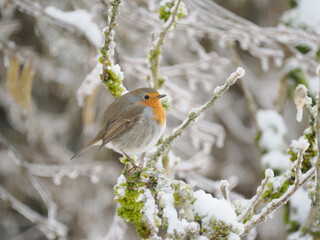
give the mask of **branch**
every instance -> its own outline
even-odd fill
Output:
[[[105,36],[105,40],[104,44],[100,49],[101,56],[99,61],[102,65],[102,72],[100,75],[102,82],[104,82],[107,88],[116,98],[121,96],[125,92],[125,88],[122,84],[124,77],[119,65],[118,64],[114,65],[113,58],[115,45],[114,40],[114,28],[117,26],[116,19],[119,14],[121,0],[110,1],[111,8],[110,6],[109,10],[107,23],[107,27],[103,31]]]
[[[230,202],[229,192],[230,194],[229,187],[229,182],[226,180],[221,180],[220,183],[220,190],[222,194],[224,199],[229,202]]]
[[[18,5],[20,9],[29,13],[35,17],[41,17],[41,18],[46,20],[48,23],[53,24],[66,31],[72,34],[74,34],[80,38],[84,39],[88,45],[93,47],[96,48],[96,47],[95,43],[91,40],[89,35],[88,35],[78,27],[65,21],[61,19],[59,19],[49,14],[43,9],[39,7],[39,5],[34,3],[34,2],[27,0],[10,0],[13,2]]]
[[[40,231],[41,231],[46,235],[48,239],[53,239],[57,237],[60,238],[64,238],[66,235],[68,230],[67,226],[56,221],[50,221],[49,219],[45,218],[33,210],[23,203],[21,202],[12,195],[4,188],[0,185],[0,198],[4,201],[8,202],[12,207],[14,209],[32,222],[36,224]]]
[[[318,147],[318,152],[317,161],[315,162],[316,174],[316,181],[315,196],[314,205],[313,207],[315,211],[315,213],[314,215],[319,217],[320,215],[320,151],[320,103],[320,86],[319,89],[317,101],[317,105],[316,124],[315,128],[316,132],[316,135]],[[319,83],[320,81],[320,65],[319,64],[317,68],[317,72],[319,79]],[[316,222],[317,229],[320,229],[320,225],[319,218]]]
[[[294,184],[290,186],[284,194],[280,197],[271,201],[266,207],[264,207],[260,213],[254,216],[246,223],[245,224],[245,232],[242,234],[246,234],[248,233],[255,227],[261,223],[264,222],[267,217],[271,214],[278,208],[283,205],[287,203],[287,202],[294,193],[302,186],[314,176],[315,172],[315,168],[313,166],[307,173],[302,176],[300,181],[299,183],[296,179]],[[298,170],[302,169],[301,168],[301,163],[299,167],[298,165]]]
[[[167,137],[164,140],[162,144],[158,146],[157,151],[147,156],[147,167],[153,167],[157,160],[166,150],[170,149],[175,139],[180,136],[185,129],[189,127],[192,123],[196,122],[200,115],[215,103],[216,100],[222,97],[223,94],[228,90],[230,86],[234,84],[238,78],[244,77],[245,72],[243,68],[239,67],[236,71],[230,75],[223,86],[219,86],[215,88],[212,98],[207,102],[199,108],[193,109],[189,112],[189,117]]]
[[[147,60],[149,64],[149,67],[152,73],[152,77],[154,86],[152,86],[156,89],[160,88],[158,79],[159,77],[159,59],[161,52],[161,46],[163,45],[165,37],[171,28],[173,26],[178,22],[179,18],[177,17],[178,15],[179,6],[181,2],[181,0],[175,0],[174,2],[174,6],[172,7],[170,16],[167,21],[163,24],[161,30],[157,33],[153,33],[152,40],[152,46],[149,52]]]
[[[239,222],[243,222],[254,210],[262,196],[264,192],[266,186],[270,179],[271,178],[274,176],[272,169],[266,169],[265,172],[265,180],[264,178],[261,184],[257,189],[257,192],[255,196],[251,199],[249,204],[245,211],[241,213],[241,214],[238,218]]]

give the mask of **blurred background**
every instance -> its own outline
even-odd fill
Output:
[[[41,1],[17,0],[10,1],[0,0],[0,194],[0,240],[40,239],[92,239],[116,239],[115,234],[123,233],[123,239],[137,239],[134,227],[122,223],[114,216],[116,203],[113,199],[113,187],[123,168],[119,160],[120,155],[106,148],[98,152],[96,148],[92,148],[73,161],[69,158],[93,137],[99,128],[103,112],[114,99],[101,82],[96,68],[99,55],[98,51],[104,40],[102,30],[106,25],[108,1],[98,0]],[[228,178],[235,198],[249,198],[254,195],[261,180],[264,167],[260,161],[262,150],[255,141],[258,130],[255,116],[257,109],[273,109],[282,114],[287,130],[283,141],[287,144],[299,137],[307,125],[307,115],[300,124],[296,120],[296,108],[288,92],[301,81],[307,82],[315,94],[317,90],[315,72],[319,42],[319,34],[301,14],[306,14],[299,7],[299,1],[271,0],[249,0],[199,1],[185,0],[188,14],[166,38],[160,64],[160,74],[164,81],[160,92],[168,95],[167,104],[171,106],[167,114],[167,135],[187,117],[190,109],[198,107],[210,98],[215,87],[224,83],[229,74],[239,66],[246,70],[246,76],[235,85],[189,129],[176,141],[169,155],[173,162],[171,174],[176,178],[186,180],[193,188],[201,188],[218,197],[219,180]],[[159,0],[133,0],[122,2],[115,38],[115,62],[120,65],[125,76],[124,84],[128,90],[148,86],[147,77],[150,73],[145,59],[151,46],[151,33],[159,30],[163,22],[158,16]],[[281,211],[276,211],[273,219],[258,227],[256,239],[285,239],[288,233]],[[111,229],[117,229],[118,233],[113,233]]]

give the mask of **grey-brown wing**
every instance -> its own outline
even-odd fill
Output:
[[[133,127],[140,122],[143,116],[143,105],[138,105],[132,104],[132,106],[129,106],[118,118],[113,121],[108,123],[105,127],[104,132],[102,136],[102,143],[99,149],[103,146],[111,141],[117,137],[120,136],[128,130],[129,130]]]

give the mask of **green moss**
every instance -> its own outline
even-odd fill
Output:
[[[320,231],[311,231],[313,232],[309,231],[304,231],[304,229],[302,229],[302,231],[307,232],[312,236],[313,236],[315,240],[316,240],[320,239]]]
[[[305,77],[305,73],[303,71],[301,67],[294,69],[287,74],[286,77],[287,78],[291,80],[292,80],[292,82],[288,84],[288,94],[289,98],[293,99],[294,93],[295,90],[298,85],[301,84],[305,85],[308,89],[308,85]]]
[[[171,107],[171,100],[170,102],[168,98],[163,98],[165,99],[162,99],[161,103],[163,107],[166,111],[170,111]]]
[[[317,60],[320,61],[320,46],[317,52]]]
[[[213,220],[211,226],[214,231],[214,233],[212,237],[209,239],[216,240],[226,240],[229,238],[227,238],[230,232],[230,227],[225,224],[224,222],[216,220]]]
[[[178,192],[174,192],[173,196],[174,196],[175,203],[175,207],[179,206],[183,204],[181,196]]]
[[[136,171],[129,175],[125,175],[125,171],[122,175],[126,176],[126,182],[121,184],[117,184],[115,188],[114,192],[116,196],[115,200],[120,203],[120,207],[117,210],[118,215],[124,220],[131,223],[135,225],[137,233],[140,238],[145,239],[150,237],[150,231],[147,227],[146,223],[142,219],[142,215],[141,211],[144,205],[143,202],[136,202],[141,192],[138,191],[142,186],[147,185],[148,188],[155,186],[155,183],[153,183],[153,176],[150,176],[149,181],[144,181],[146,182],[141,181],[141,177],[146,177],[144,171],[148,171],[148,168],[143,171]]]
[[[262,196],[263,196],[264,199],[270,202],[271,201],[280,197],[285,193],[290,185],[293,184],[294,181],[295,180],[290,178],[285,181],[284,182],[282,185],[275,189],[273,183],[271,182],[268,183],[266,187],[266,189]]]
[[[165,22],[168,20],[171,14],[172,8],[174,5],[174,1],[170,2],[166,2],[165,5],[160,7],[158,11],[159,17],[159,19],[163,20]],[[188,14],[187,11],[185,4],[182,2],[181,2],[178,8],[178,11],[177,16],[179,20],[182,20],[180,19]]]
[[[310,128],[311,131],[304,132],[304,135],[305,137],[308,141],[310,145],[303,155],[303,160],[301,165],[301,169],[302,173],[306,173],[312,166],[312,159],[317,156],[318,151],[317,151],[315,146],[316,142],[316,135],[314,129],[313,123],[312,120],[309,124],[311,129]],[[291,162],[293,162],[297,160],[298,154],[294,152],[291,146],[288,151],[288,153],[291,157],[290,158]]]
[[[161,55],[162,51],[161,49],[156,50],[152,49],[149,51],[149,53],[147,57],[147,63],[151,63],[152,61],[156,59]]]
[[[169,18],[171,14],[171,8],[173,7],[174,3],[172,2],[168,2],[164,5],[166,6],[161,6],[158,11],[159,17],[159,19],[164,20],[165,23]]]
[[[158,80],[159,84],[159,88],[161,88],[166,80],[167,79],[163,77],[159,77]]]
[[[304,157],[302,164],[301,171],[304,173],[308,171],[312,166],[312,159],[317,156],[318,152],[316,149],[315,145],[316,143],[316,134],[314,130],[314,127],[313,122],[310,122],[311,128],[311,132],[309,133],[304,133],[305,138],[307,139],[310,145],[303,155]]]
[[[255,143],[259,145],[259,142],[261,138],[261,133],[262,135],[261,131],[258,131],[255,136],[254,139],[255,142],[257,142]]]
[[[309,53],[308,52],[312,49],[307,45],[302,44],[295,46],[296,49],[303,54]]]
[[[173,197],[174,195],[175,203],[175,207],[182,206],[188,202],[192,204],[195,200],[193,196],[193,193],[189,185],[188,185],[181,181],[174,181],[172,187],[174,190]]]

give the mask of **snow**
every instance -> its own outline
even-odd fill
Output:
[[[314,240],[314,238],[310,235],[300,231],[296,231],[298,232],[294,232],[290,234],[289,234],[287,239],[290,240]]]
[[[292,57],[292,58],[287,59],[285,62],[283,69],[284,69],[284,73],[288,73],[297,68],[301,68],[302,66],[299,61],[295,58]]]
[[[240,77],[238,78],[242,78],[245,74],[245,71],[242,67],[238,67],[236,71],[236,74]]]
[[[270,178],[274,177],[274,173],[272,169],[269,168],[265,170],[265,176],[266,178]]]
[[[316,73],[320,78],[320,64],[319,64],[316,69]]]
[[[45,8],[45,12],[49,15],[57,19],[61,20],[74,26],[81,30],[92,44],[98,47],[103,44],[103,37],[102,32],[95,22],[93,22],[92,17],[90,13],[83,9],[78,9],[73,11],[65,12],[58,9],[52,6],[49,6]]]
[[[180,220],[178,217],[178,214],[175,208],[174,203],[174,197],[172,193],[167,193],[161,192],[160,197],[161,204],[163,207],[163,218],[167,218],[168,224],[167,233],[173,236],[176,234],[181,235],[183,236],[185,233],[185,229],[188,227],[189,223],[184,219]]]
[[[143,207],[141,211],[143,214],[143,221],[145,221],[149,229],[151,229],[155,232],[154,233],[158,232],[158,228],[156,222],[157,218],[158,210],[154,197],[152,195],[151,191],[145,187],[143,189],[143,193],[140,194],[137,200],[138,201],[144,201],[144,203]],[[157,220],[160,221],[160,219]]]
[[[282,152],[278,150],[273,150],[267,153],[262,156],[261,161],[263,166],[268,167],[273,169],[277,169],[281,171],[285,171],[289,169],[290,169],[291,164],[290,157],[289,155]]]
[[[236,80],[243,77],[245,73],[245,71],[242,67],[238,67],[236,71],[236,72],[230,74],[229,78],[228,76],[227,82],[232,82],[230,83],[234,84]]]
[[[201,236],[197,239],[202,240],[210,240],[205,236]]]
[[[212,219],[223,221],[227,224],[232,226],[232,229],[235,229],[239,235],[244,232],[244,225],[238,222],[234,207],[227,200],[214,198],[209,194],[205,193],[203,190],[199,190],[193,193],[196,200],[193,207],[195,212],[202,220],[202,225],[211,227],[212,223],[211,222]]]
[[[291,26],[295,28],[299,28],[308,27],[309,29],[313,29],[316,33],[320,34],[320,16],[319,12],[320,6],[320,1],[318,0],[300,0],[297,7],[291,10],[286,12],[283,16],[282,20],[285,22],[289,22]]]
[[[267,150],[267,151],[276,150],[281,150],[285,148],[284,137],[286,135],[287,131],[285,124],[281,115],[275,111],[271,110],[259,110],[257,113],[257,119],[258,125],[261,131],[261,134],[259,143],[261,148]]]
[[[122,197],[126,196],[125,195],[126,188],[125,183],[126,185],[126,177],[125,179],[124,175],[121,174],[118,179],[117,182],[116,186],[120,186],[117,189],[117,194],[121,196]]]
[[[319,77],[317,76],[313,76],[306,74],[306,80],[308,84],[309,88],[308,91],[309,89],[309,95],[315,98],[316,98],[317,95],[319,90]]]
[[[278,191],[284,184],[288,179],[289,177],[285,175],[280,175],[282,176],[277,176],[270,179],[269,182],[272,183],[273,189],[273,193]]]
[[[305,189],[301,188],[299,188],[290,199],[290,220],[297,222],[301,225],[305,224],[307,220],[310,209],[311,204],[311,200],[308,197],[308,193]]]
[[[124,79],[124,75],[119,64],[115,64],[117,65],[108,66],[107,69],[112,71],[116,78],[119,79],[123,80]]]
[[[292,140],[292,144],[291,145],[294,151],[297,152],[302,151],[300,152],[305,152],[308,148],[310,144],[307,139],[303,136],[302,136],[297,140]]]

